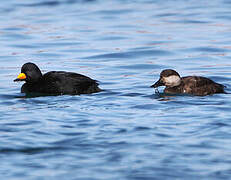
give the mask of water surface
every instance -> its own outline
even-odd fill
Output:
[[[191,75],[199,75],[208,77],[227,86],[226,92],[230,93],[230,63],[231,47],[230,42],[231,25],[230,2],[217,0],[211,1],[179,0],[175,1],[129,0],[124,1],[62,0],[49,1],[45,0],[32,1],[26,0],[10,0],[1,2],[0,9],[0,76],[0,137],[1,141],[0,150],[0,179],[35,180],[47,179],[76,180],[114,180],[179,179],[230,179],[231,171],[230,140],[231,136],[230,99],[230,94],[218,94],[204,97],[186,96],[158,96],[150,86],[157,80],[162,69],[172,68],[178,71],[182,76]],[[103,92],[88,95],[72,96],[51,96],[27,98],[19,92],[22,84],[13,82],[20,71],[22,64],[29,61],[37,64],[41,69],[43,73],[54,70],[63,70],[81,73],[98,80]],[[161,93],[163,88],[158,89]]]

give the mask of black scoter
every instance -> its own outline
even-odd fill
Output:
[[[75,73],[74,72],[56,71],[52,71],[48,72],[43,75],[42,74],[39,68],[36,64],[29,62],[23,65],[21,69],[21,73],[18,76],[14,81],[25,81],[25,82],[21,88],[21,92],[24,93],[37,93],[57,95],[69,94],[73,95],[86,94],[98,92],[102,91],[101,90],[98,86],[98,85],[97,81],[90,78],[84,75]]]
[[[158,88],[156,87],[162,86],[166,86],[165,90],[164,88],[164,93],[175,94],[183,93],[195,95],[199,96],[203,96],[218,93],[225,93],[224,88],[225,86],[221,84],[217,83],[210,79],[205,77],[197,76],[192,76],[180,77],[180,75],[174,70],[170,69],[166,69],[161,72],[159,80],[154,84],[150,87]]]

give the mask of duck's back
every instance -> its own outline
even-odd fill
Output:
[[[41,80],[33,84],[24,83],[25,87],[23,88],[28,92],[35,92],[49,94],[84,94],[98,92],[101,90],[98,87],[98,83],[94,80],[86,76],[79,74],[71,72],[59,71],[52,71],[43,75]]]
[[[182,78],[182,89],[183,93],[185,93],[202,96],[217,93],[224,93],[224,86],[213,81],[212,80],[205,77],[197,76],[187,76]]]

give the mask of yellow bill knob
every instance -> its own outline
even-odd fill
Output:
[[[21,79],[20,80],[26,79],[26,75],[24,73],[20,73],[17,78],[17,79]]]
[[[13,81],[22,81],[26,79],[26,75],[24,73],[20,73],[17,77],[18,78]]]

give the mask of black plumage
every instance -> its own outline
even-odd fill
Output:
[[[57,95],[70,94],[74,95],[85,94],[93,93],[101,91],[96,80],[94,80],[84,75],[75,73],[74,72],[56,71],[52,71],[48,72],[43,75],[37,65],[33,64],[35,63],[28,63],[24,64],[21,69],[21,73],[15,81],[24,81],[27,83],[24,83],[21,89],[22,94],[23,93],[34,93],[53,94]]]

